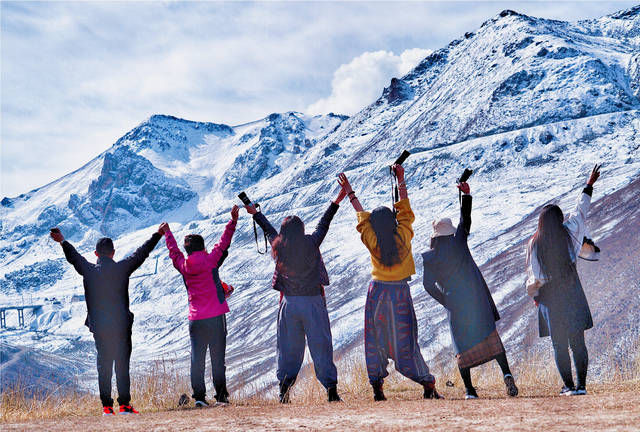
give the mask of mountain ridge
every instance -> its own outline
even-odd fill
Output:
[[[177,237],[193,232],[202,233],[208,246],[217,241],[237,193],[244,190],[259,203],[275,226],[286,214],[297,213],[308,225],[314,222],[337,190],[335,174],[345,170],[366,209],[389,202],[388,164],[406,147],[415,152],[405,163],[412,206],[416,214],[414,248],[415,257],[427,247],[431,220],[439,215],[458,217],[455,180],[466,166],[476,169],[470,181],[474,197],[474,227],[469,243],[476,261],[482,265],[499,308],[523,312],[519,263],[513,262],[510,276],[502,278],[497,263],[505,250],[517,261],[519,244],[532,232],[534,216],[541,203],[553,201],[568,209],[582,187],[579,175],[597,161],[605,163],[594,197],[597,206],[603,196],[618,196],[640,172],[640,104],[635,83],[640,77],[636,46],[640,6],[598,19],[569,23],[504,12],[426,57],[408,74],[392,80],[377,100],[352,117],[330,114],[312,117],[292,110],[235,126],[193,121],[160,114],[149,117],[117,140],[113,146],[77,170],[49,184],[0,203],[0,290],[8,300],[19,301],[21,295],[69,297],[79,292],[80,278],[62,261],[59,247],[46,239],[47,228],[57,224],[82,253],[90,254],[98,236],[113,234],[118,257],[131,251],[166,219]],[[228,359],[230,379],[258,388],[273,382],[277,296],[268,286],[274,265],[268,256],[257,256],[250,220],[243,215],[221,276],[238,288],[230,300]],[[152,254],[130,286],[134,314],[134,359],[140,368],[153,359],[171,357],[184,367],[189,349],[186,327],[186,298],[180,276],[173,268],[162,244]],[[369,258],[355,231],[355,215],[340,209],[322,249],[332,282],[326,292],[336,352],[357,351],[361,340],[361,318],[368,279]],[[83,303],[66,301],[60,307],[49,304],[27,322],[45,335],[37,343],[58,355],[94,355],[83,321]],[[429,301],[420,286],[420,269],[411,284],[419,321],[420,343],[426,358],[437,363],[448,357],[450,346],[443,311]],[[500,325],[504,341],[517,361],[517,346],[542,351],[544,346],[530,336],[530,315],[512,312]],[[637,215],[629,209],[605,223],[623,226]],[[6,332],[8,343],[20,346],[25,331]],[[608,34],[629,35],[624,40],[612,39]],[[596,313],[607,316],[600,302]],[[621,335],[633,338],[633,332],[624,330]]]

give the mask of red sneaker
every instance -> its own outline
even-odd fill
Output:
[[[104,406],[103,409],[103,416],[106,416],[115,415],[115,413],[112,406]]]
[[[134,409],[131,405],[120,405],[119,412],[119,414],[123,415],[132,414],[139,414],[139,412]]]

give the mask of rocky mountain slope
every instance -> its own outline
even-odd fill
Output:
[[[33,341],[24,329],[1,332],[9,345],[42,349],[61,355],[93,356],[90,333],[83,327],[85,305],[70,296],[80,293],[81,280],[62,259],[60,248],[46,237],[48,228],[56,224],[85,255],[91,253],[96,239],[106,234],[115,237],[117,258],[131,252],[167,219],[177,237],[194,232],[202,234],[210,248],[219,237],[236,194],[243,189],[260,204],[275,226],[286,214],[297,214],[311,227],[337,191],[335,176],[345,170],[366,209],[390,204],[388,166],[405,147],[413,153],[406,164],[409,193],[416,216],[414,257],[428,247],[431,220],[440,215],[457,218],[457,193],[453,183],[466,166],[475,169],[471,182],[474,202],[471,244],[475,258],[483,268],[497,304],[504,316],[499,325],[512,358],[525,349],[550,349],[535,337],[532,312],[523,292],[524,268],[522,244],[535,228],[536,210],[552,200],[568,211],[580,191],[590,166],[602,161],[603,175],[596,188],[592,231],[615,251],[620,245],[617,237],[638,229],[638,205],[615,206],[618,199],[627,202],[638,192],[636,178],[640,170],[640,6],[598,19],[573,23],[535,18],[507,10],[424,59],[411,73],[392,80],[379,99],[351,118],[335,115],[312,117],[292,112],[272,115],[256,122],[238,126],[193,122],[168,116],[153,116],[118,140],[112,148],[76,171],[41,188],[0,202],[0,288],[3,303],[65,297],[60,305],[49,304],[27,322],[42,333]],[[256,254],[250,218],[242,215],[229,258],[221,270],[222,278],[238,288],[230,300],[228,369],[232,384],[257,386],[274,382],[277,294],[268,287],[273,264],[269,256]],[[189,349],[184,286],[161,243],[131,283],[132,310],[135,314],[133,359],[142,366],[151,359],[164,358],[186,365]],[[361,346],[363,312],[369,266],[368,256],[355,230],[355,217],[347,202],[341,208],[321,249],[332,281],[327,297],[336,351],[343,353]],[[630,278],[605,280],[595,276],[604,269],[604,262],[584,266],[584,278],[594,278],[588,292],[598,323],[607,322],[607,331],[596,325],[589,337],[600,341],[614,330],[617,338],[633,340],[638,332],[628,325],[631,309],[615,314],[601,296],[613,289],[622,308],[624,297],[637,296]],[[450,340],[443,310],[422,291],[419,270],[412,283],[424,356],[431,360],[450,360]],[[614,272],[629,272],[634,260],[620,257]],[[638,247],[638,235],[625,237],[631,250]],[[620,357],[625,355],[625,344],[614,345]],[[598,354],[592,355],[594,370],[598,371]]]

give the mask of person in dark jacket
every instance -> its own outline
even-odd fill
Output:
[[[510,370],[504,348],[496,329],[495,323],[500,317],[487,285],[470,252],[467,241],[471,226],[471,215],[472,199],[468,183],[462,183],[457,186],[463,193],[461,200],[461,213],[459,225],[455,229],[450,219],[444,218],[433,222],[434,231],[431,240],[431,249],[422,254],[424,267],[423,282],[425,290],[448,311],[451,334],[458,365],[466,390],[466,399],[474,399],[478,397],[472,383],[470,369],[494,359],[496,359],[503,372],[507,395],[514,397],[519,393]]]
[[[103,405],[103,415],[113,415],[113,400],[111,396],[112,376],[114,362],[118,391],[119,414],[135,414],[139,413],[130,405],[130,385],[129,366],[132,347],[131,338],[133,315],[129,308],[129,278],[134,271],[140,267],[162,237],[161,233],[157,232],[131,255],[120,261],[114,261],[115,250],[111,238],[101,238],[96,245],[95,254],[98,258],[96,264],[91,263],[78,253],[74,247],[66,240],[58,229],[51,229],[51,237],[61,245],[67,260],[83,278],[83,282],[88,314],[85,323],[93,334],[97,352],[97,366],[100,397]]]
[[[588,354],[584,338],[584,331],[593,327],[593,321],[589,306],[577,272],[576,260],[582,248],[586,232],[586,219],[590,205],[594,185],[600,174],[597,164],[592,171],[586,186],[581,193],[574,212],[565,220],[561,209],[556,204],[545,205],[540,213],[537,230],[529,242],[527,253],[527,293],[532,297],[538,307],[539,333],[540,337],[550,336],[554,351],[556,364],[564,385],[560,393],[564,395],[585,395],[588,363]],[[577,375],[577,388],[574,384],[568,350],[570,346],[572,351]]]
[[[332,335],[323,287],[329,285],[329,278],[319,248],[327,233],[331,222],[346,192],[341,189],[335,201],[331,202],[312,234],[306,236],[303,223],[298,216],[288,216],[283,220],[279,234],[273,227],[262,212],[258,212],[253,204],[245,207],[264,231],[272,247],[272,252],[276,265],[272,281],[272,288],[280,292],[281,298],[278,317],[277,338],[278,357],[277,376],[279,383],[281,403],[289,403],[289,391],[295,382],[304,359],[305,335],[308,344],[317,378],[327,390],[329,402],[341,401],[337,391],[337,370],[333,360]]]

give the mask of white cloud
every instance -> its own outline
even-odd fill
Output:
[[[312,104],[319,109],[322,96],[330,110],[352,113],[375,99],[393,76],[402,76],[424,53],[411,47],[438,48],[477,26],[506,7],[530,14],[565,19],[593,17],[632,5],[615,2],[592,2],[581,5],[543,2],[278,2],[0,2],[0,26],[2,34],[0,94],[0,197],[16,195],[51,181],[75,169],[112,145],[120,136],[152,114],[163,113],[194,120],[236,124],[258,119],[271,113],[292,110],[303,111]]]
[[[433,51],[428,49],[414,48],[406,50],[399,55],[389,51],[365,52],[347,63],[342,65],[334,72],[331,89],[331,94],[327,97],[319,100],[308,107],[307,112],[311,114],[325,114],[330,112],[351,115],[359,111],[380,96],[383,88],[389,84],[391,78],[403,76],[416,66],[421,60],[429,55]]]

